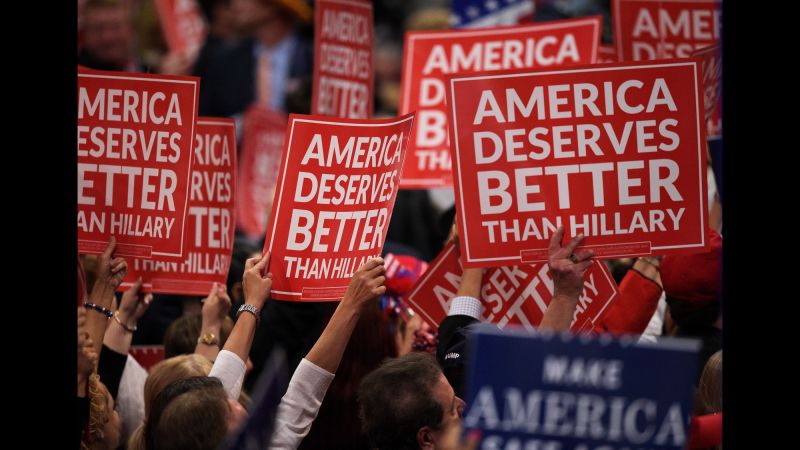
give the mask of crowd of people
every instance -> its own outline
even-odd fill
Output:
[[[262,255],[263,241],[254,241],[237,232],[226,284],[215,284],[205,298],[142,293],[142,279],[121,294],[117,292],[130,262],[116,255],[113,237],[102,254],[78,256],[78,434],[81,449],[217,449],[234,439],[255,405],[251,396],[275,349],[283,350],[291,377],[276,412],[271,436],[264,449],[475,449],[478,437],[472,433],[462,440],[461,417],[465,407],[466,336],[483,315],[480,291],[484,269],[465,269],[445,320],[436,328],[426,323],[402,299],[447,242],[459,243],[452,193],[402,189],[398,194],[382,257],[371,259],[356,271],[341,302],[295,303],[270,300],[269,252]],[[200,76],[199,116],[236,118],[239,133],[244,111],[255,102],[286,113],[310,113],[313,36],[311,3],[301,0],[198,0],[209,29],[204,47],[190,54],[168,51],[151,1],[79,0],[78,64],[100,70]],[[577,250],[581,235],[562,246],[563,228],[552,237],[547,258],[555,293],[538,328],[560,332],[569,330],[583,285],[584,273],[592,264],[607,264],[619,286],[620,297],[591,332],[636,335],[640,341],[655,341],[667,335],[701,340],[694,415],[701,417],[722,412],[722,330],[720,284],[722,239],[717,228],[707,230],[711,250],[700,254],[602,261],[589,250]],[[397,113],[404,30],[448,28],[448,1],[375,1],[375,117],[394,117]],[[163,345],[165,359],[147,370],[129,353],[133,345]],[[397,260],[401,269],[387,273],[388,258]],[[268,82],[257,78],[268,72]]]

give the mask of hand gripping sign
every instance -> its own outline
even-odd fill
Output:
[[[190,194],[186,232],[187,252],[183,262],[134,258],[119,290],[127,290],[141,275],[143,279],[142,292],[148,292],[189,295],[207,295],[214,282],[225,284],[230,266],[235,224],[236,144],[236,133],[234,120],[225,118],[201,118],[197,122],[190,190]]]
[[[596,338],[565,334],[535,333],[518,330],[499,330],[493,325],[481,324],[467,337],[466,402],[463,424],[466,431],[480,429],[481,441],[478,448],[490,449],[593,450],[619,450],[642,449],[679,450],[687,448],[689,433],[689,419],[692,409],[699,340],[664,338],[657,344],[633,344],[631,336],[616,340],[607,335]]]
[[[722,22],[721,13],[722,0],[612,0],[612,13],[614,40],[620,61],[630,61],[690,57],[695,50],[717,43],[720,39]]]
[[[110,237],[115,236],[117,240],[115,255],[122,256],[170,258],[180,260],[184,254],[185,219],[187,212],[190,175],[197,109],[199,78],[78,70],[78,249],[80,253],[102,253]]]
[[[608,258],[650,254],[691,253],[705,249],[706,183],[706,154],[704,147],[703,106],[700,59],[597,65],[538,72],[450,77],[447,89],[459,230],[463,230],[461,259],[465,267],[486,267],[546,261],[549,238],[562,223],[568,238],[583,233],[586,237],[581,247],[593,249],[597,257]]]
[[[474,30],[410,32],[406,33],[400,100],[400,114],[417,111],[418,118],[410,144],[410,153],[404,168],[400,188],[421,189],[453,186],[445,98],[445,77],[452,74],[493,72],[503,70],[590,64],[596,62],[601,30],[601,16],[592,17],[516,26]]]
[[[502,329],[507,325],[520,325],[530,330],[539,325],[552,298],[553,282],[546,263],[499,267],[485,270],[480,300],[484,307],[482,321],[495,324]],[[441,252],[405,298],[428,322],[437,327],[448,314],[450,301],[454,298],[460,285],[462,270],[456,245],[449,243]],[[589,268],[585,276],[584,289],[580,296],[571,328],[574,332],[589,331],[602,318],[618,295],[617,285],[601,260]]]
[[[196,0],[155,0],[155,4],[163,32],[170,50],[176,52],[186,52],[193,53],[199,51],[205,41],[207,28],[199,7]]]
[[[337,117],[365,119],[371,117],[373,112],[374,61],[373,51],[374,31],[372,6],[371,2],[348,0],[317,0],[315,7],[315,32],[314,65],[312,99],[312,114]]]
[[[259,240],[263,237],[267,228],[268,216],[272,210],[273,200],[279,171],[287,121],[287,115],[253,104],[244,114],[243,147],[241,158],[240,173],[237,191],[237,226],[249,238]]]
[[[316,116],[291,115],[289,119],[288,136],[281,164],[274,206],[267,233],[264,250],[271,252],[269,271],[273,274],[272,299],[295,301],[330,301],[341,300],[353,274],[368,259],[380,256],[397,193],[397,187],[414,117],[413,113],[399,118],[378,120],[356,119],[334,119]]]

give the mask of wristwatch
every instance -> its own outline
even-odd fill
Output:
[[[212,333],[208,333],[201,335],[198,339],[198,343],[200,343],[208,345],[216,345],[218,344],[218,340],[216,335]]]
[[[241,305],[236,314],[237,319],[242,312],[245,311],[252,313],[255,317],[257,321],[257,325],[260,321],[260,317],[258,309],[254,306],[250,304],[246,304]]]

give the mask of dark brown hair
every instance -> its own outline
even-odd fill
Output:
[[[397,351],[387,321],[383,316],[379,302],[374,302],[365,308],[351,336],[336,374],[312,427],[300,446],[299,450],[310,450],[322,448],[355,450],[360,449],[370,449],[366,438],[361,434],[361,422],[357,413],[358,405],[356,396],[359,385],[364,377],[378,367],[387,357],[397,357]]]
[[[402,357],[388,361],[364,378],[358,390],[359,411],[363,432],[368,438],[372,446],[384,450],[417,450],[418,446],[416,438],[418,430],[426,426],[436,430],[440,427],[444,411],[434,397],[433,390],[443,373],[432,355],[425,353],[411,353]]]

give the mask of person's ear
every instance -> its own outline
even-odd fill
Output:
[[[418,430],[417,435],[417,439],[418,447],[422,450],[431,450],[435,449],[436,436],[433,430],[429,426],[424,426]]]

